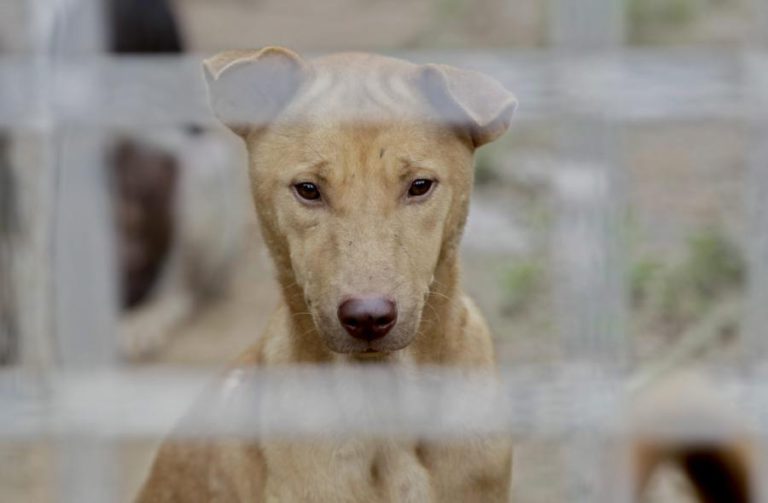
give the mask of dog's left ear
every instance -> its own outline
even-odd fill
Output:
[[[308,66],[298,55],[287,49],[279,47],[266,47],[260,50],[228,51],[217,55],[205,61],[203,65],[212,109],[218,118],[238,134],[243,135],[254,129],[264,128],[286,107],[310,73]]]
[[[517,106],[517,99],[497,81],[480,73],[456,68],[444,65],[428,64],[423,67],[421,77],[423,89],[431,103],[438,113],[441,120],[467,128],[475,147],[479,147],[496,139],[506,132],[509,127],[512,116]]]

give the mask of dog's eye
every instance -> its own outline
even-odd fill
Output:
[[[409,189],[408,194],[409,197],[417,197],[422,196],[426,194],[430,191],[434,184],[434,180],[424,179],[418,179],[413,181]]]
[[[294,189],[297,194],[303,199],[311,201],[319,200],[321,196],[318,188],[315,184],[307,182],[303,182],[294,185]]]

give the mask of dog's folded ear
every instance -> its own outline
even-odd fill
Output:
[[[424,66],[421,74],[422,86],[427,98],[438,113],[439,119],[468,129],[475,148],[493,141],[506,132],[517,105],[515,96],[494,79],[478,72],[463,70],[445,65],[429,64]]]
[[[287,49],[276,47],[267,47],[259,50],[226,51],[204,61],[203,65],[209,92],[211,107],[218,118],[237,133],[243,135],[254,129],[263,127],[272,121],[287,105],[305,80],[309,72],[308,67],[300,57]]]

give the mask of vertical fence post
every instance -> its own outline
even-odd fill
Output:
[[[768,9],[762,0],[754,0],[755,19],[759,21],[758,38],[749,51],[747,57],[745,86],[747,87],[745,107],[749,114],[747,118],[751,127],[750,150],[748,154],[747,185],[748,242],[748,300],[746,305],[745,350],[752,363],[762,363],[767,361],[768,353],[768,156],[768,81],[768,36],[765,32],[768,28]]]
[[[23,44],[33,68],[29,75],[34,85],[32,91],[34,99],[24,120],[23,130],[13,141],[20,140],[21,145],[14,156],[12,169],[16,183],[16,207],[19,226],[13,263],[14,292],[17,311],[17,327],[19,335],[19,362],[26,368],[45,372],[52,365],[52,275],[53,185],[53,122],[49,92],[52,87],[50,53],[54,7],[51,0],[30,0],[24,4],[23,16],[28,38]]]
[[[625,212],[623,173],[619,159],[620,134],[610,120],[611,112],[605,104],[595,103],[597,109],[590,109],[578,103],[565,109],[558,125],[560,168],[555,186],[558,214],[553,243],[553,257],[555,262],[558,314],[563,352],[566,358],[605,371],[606,379],[626,364],[628,349],[625,334],[625,288],[621,229]],[[551,25],[555,59],[557,95],[564,98],[577,85],[591,86],[594,76],[605,65],[610,66],[625,37],[624,2],[612,0],[587,0],[580,2],[553,0]],[[619,502],[627,497],[614,481],[626,479],[626,474],[612,459],[616,439],[610,431],[575,432],[566,446],[566,499],[572,503]],[[595,89],[584,89],[583,95],[593,94]],[[578,88],[570,96],[581,94]]]
[[[116,364],[115,338],[116,300],[113,233],[110,223],[111,213],[105,169],[103,163],[103,133],[97,129],[56,123],[54,146],[54,165],[56,198],[54,228],[54,317],[57,361],[63,369],[94,369]],[[73,0],[62,4],[55,23],[55,36],[53,41],[54,121],[67,116],[68,111],[86,107],[89,100],[98,99],[99,88],[97,76],[93,74],[94,62],[105,46],[105,23],[104,2],[97,0]],[[58,490],[61,501],[82,503],[111,501],[115,499],[116,460],[110,443],[92,434],[86,437],[70,436],[60,439],[58,454]],[[93,404],[96,411],[100,404]]]
[[[562,343],[569,358],[623,365],[627,355],[627,343],[624,332],[626,314],[622,241],[620,232],[625,214],[625,193],[624,174],[620,160],[621,134],[606,103],[596,102],[594,106],[577,103],[562,112],[558,126],[561,167],[556,196],[560,204],[555,239],[555,260],[559,275],[557,284],[562,286],[559,298]],[[623,3],[610,0],[589,0],[585,2],[555,0],[553,35],[557,73],[555,79],[558,95],[570,94],[559,103],[568,103],[568,99],[595,93],[595,89],[573,90],[574,86],[605,85],[598,79],[588,78],[612,64],[620,46],[623,29],[621,10]]]
[[[116,297],[113,240],[106,171],[103,164],[103,133],[91,127],[58,127],[56,134],[55,165],[57,198],[54,240],[55,300],[55,317],[58,360],[65,366],[108,365],[114,364],[116,341],[113,333],[116,315]],[[103,31],[104,19],[101,0],[78,0],[69,4],[69,9],[62,12],[57,22],[54,62],[54,74],[56,99],[54,112],[66,116],[68,110],[88,106],[88,100],[97,99],[99,91],[97,76],[92,74],[95,58],[103,48]],[[88,281],[82,281],[85,273]]]
[[[745,107],[750,134],[746,183],[747,229],[748,265],[747,284],[742,349],[745,356],[746,367],[752,371],[744,377],[752,382],[765,377],[768,372],[768,62],[768,6],[764,0],[752,0],[751,4],[755,38],[748,43],[745,59]],[[760,416],[759,431],[761,435],[756,462],[756,471],[753,477],[758,502],[768,502],[768,441],[766,437],[768,433],[768,390],[750,388],[750,401],[757,404],[757,412]]]

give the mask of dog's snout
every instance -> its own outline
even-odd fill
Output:
[[[338,319],[347,332],[352,336],[359,339],[370,341],[384,337],[392,328],[395,324],[397,319],[397,309],[395,303],[385,298],[353,298],[343,302],[338,309]]]

